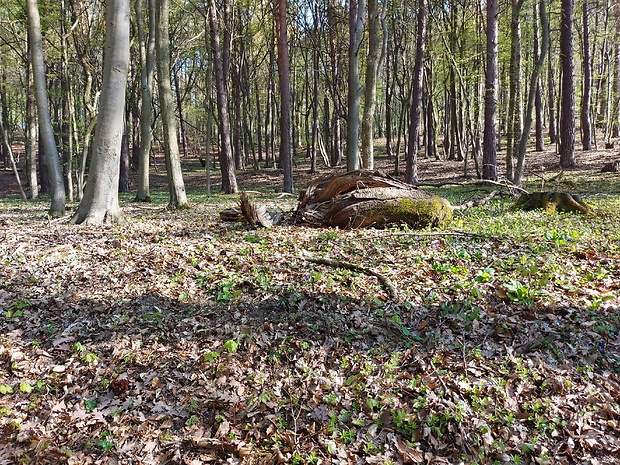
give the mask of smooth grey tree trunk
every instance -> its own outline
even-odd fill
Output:
[[[135,6],[138,31],[138,42],[140,54],[141,78],[141,95],[140,126],[140,146],[139,151],[136,201],[143,202],[150,202],[150,174],[149,170],[152,139],[151,121],[153,116],[152,104],[154,85],[155,26],[155,0],[147,0],[148,16],[148,41],[145,37],[142,0],[136,0]]]
[[[346,153],[347,165],[349,171],[357,170],[360,166],[359,148],[360,104],[362,90],[360,86],[359,67],[359,55],[361,46],[363,30],[364,29],[363,20],[365,12],[365,0],[350,0],[349,19],[349,57],[347,115],[347,149]]]
[[[75,224],[90,224],[95,225],[115,222],[122,219],[118,198],[118,188],[121,145],[124,126],[125,97],[130,55],[130,9],[129,0],[108,0],[106,8],[106,33],[104,55],[103,81],[100,100],[100,109],[95,130],[91,160],[83,198],[71,220]]]
[[[156,11],[156,27],[155,31],[158,87],[159,99],[164,137],[164,146],[169,196],[168,208],[187,208],[187,201],[181,167],[176,125],[175,106],[172,90],[170,74],[171,70],[170,62],[169,14],[170,0],[158,0]]]
[[[36,0],[26,0],[26,5],[28,17],[28,29],[30,50],[39,124],[39,135],[45,153],[50,184],[51,204],[48,214],[52,217],[58,217],[64,215],[66,207],[66,197],[63,180],[63,175],[51,121],[46,82],[46,72],[43,54],[43,45],[38,5]]]
[[[492,180],[497,180],[497,108],[498,86],[498,24],[499,4],[498,0],[487,0],[487,34],[486,38],[487,64],[485,84],[484,131],[483,138],[483,179]]]
[[[27,79],[28,83],[26,101],[26,138],[25,145],[27,181],[29,189],[29,199],[36,200],[39,196],[39,192],[37,174],[36,149],[37,145],[37,132],[36,103],[34,97],[34,86],[32,76],[32,72],[30,64],[30,60],[28,60]]]

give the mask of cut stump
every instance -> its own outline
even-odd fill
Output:
[[[565,212],[570,213],[574,212],[584,214],[589,214],[594,212],[594,207],[583,201],[579,195],[561,192],[535,192],[523,194],[519,197],[511,209],[515,210],[519,209],[527,211],[540,209],[548,213]]]

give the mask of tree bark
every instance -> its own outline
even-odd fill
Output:
[[[39,191],[37,175],[37,159],[36,155],[37,141],[36,103],[34,100],[34,85],[32,75],[32,70],[30,64],[30,60],[28,60],[27,73],[27,81],[28,83],[26,101],[26,139],[25,144],[27,181],[29,189],[29,199],[36,200],[39,196]]]
[[[219,30],[215,0],[210,0],[209,9],[209,15],[211,39],[215,72],[218,115],[218,126],[220,143],[219,154],[220,166],[222,177],[222,191],[227,194],[234,193],[238,190],[232,155],[232,149],[230,139],[230,119],[228,109],[228,95],[225,83],[224,64],[219,36]]]
[[[591,138],[592,140],[592,134],[590,114],[591,99],[592,77],[592,65],[590,57],[590,42],[588,20],[589,8],[588,0],[583,0],[582,18],[583,34],[583,60],[582,64],[583,74],[583,88],[580,119],[581,125],[582,147],[584,151],[588,151],[592,149]]]
[[[380,34],[384,11],[379,9],[377,0],[368,0],[368,53],[366,67],[364,93],[364,107],[362,119],[362,136],[361,140],[362,162],[364,168],[372,170],[374,167],[374,139],[373,128],[376,104],[376,87],[381,65],[381,53],[383,41]],[[388,0],[384,0],[384,8]]]
[[[138,168],[136,201],[143,202],[150,202],[150,177],[149,172],[152,137],[151,122],[153,115],[152,103],[154,86],[155,25],[155,0],[148,0],[148,40],[146,40],[142,10],[142,0],[136,0],[135,6],[138,30],[138,37],[140,57],[141,100],[140,121],[140,142]]]
[[[535,107],[535,149],[538,153],[544,150],[543,119],[543,109],[542,94],[540,74],[536,82]],[[534,32],[534,62],[537,63],[540,59],[542,53],[547,54],[548,46],[542,51],[540,44],[540,30],[539,23],[536,19],[539,15],[539,8],[535,0],[533,4]],[[548,36],[547,40],[546,44],[548,44]]]
[[[542,71],[546,57],[546,50],[548,49],[549,35],[549,27],[546,12],[545,0],[541,0],[539,8],[540,21],[542,26],[542,51],[536,63],[531,77],[524,127],[518,146],[518,161],[512,181],[514,185],[520,185],[524,167],[527,144],[533,120],[532,115],[536,97],[537,89],[536,83],[539,82],[540,75]],[[538,21],[535,17],[533,21]]]
[[[129,69],[130,49],[130,11],[129,0],[108,0],[106,8],[106,34],[104,56],[103,82],[100,103],[100,110],[95,131],[89,174],[82,199],[70,222],[77,224],[98,224],[115,222],[122,218],[118,200],[118,185],[126,87]]]
[[[279,87],[281,104],[280,127],[280,158],[284,174],[283,191],[289,193],[293,193],[292,156],[291,131],[291,97],[290,74],[289,56],[287,38],[286,0],[276,0],[275,21],[277,42]]]
[[[485,85],[485,109],[484,114],[485,122],[483,142],[483,179],[493,180],[497,180],[497,112],[498,80],[498,22],[499,4],[498,0],[487,0],[487,35],[486,39],[487,59],[487,65]]]
[[[39,122],[39,132],[42,144],[45,152],[51,192],[51,204],[48,214],[53,217],[58,217],[64,215],[66,206],[66,196],[64,188],[62,170],[53,131],[47,94],[46,77],[40,19],[37,0],[26,0],[26,5],[28,16],[28,31],[36,98]]]
[[[169,12],[170,0],[158,0],[156,11],[156,48],[157,70],[159,100],[161,112],[164,140],[164,146],[167,174],[169,197],[169,208],[184,208],[188,206],[182,174],[177,134],[177,130],[171,81],[169,25]]]
[[[418,183],[417,160],[419,130],[421,119],[421,112],[423,85],[423,78],[426,38],[426,25],[427,19],[426,0],[418,0],[418,13],[416,50],[414,66],[412,97],[411,112],[406,162],[405,182],[412,184]]]
[[[566,168],[576,166],[575,149],[575,96],[574,73],[573,40],[573,8],[574,0],[562,0],[560,32],[560,57],[562,72],[562,87],[561,104],[560,127],[560,164],[562,168]]]
[[[506,178],[512,181],[514,174],[514,157],[516,153],[519,139],[521,134],[520,121],[517,110],[519,105],[522,73],[521,46],[521,26],[520,19],[523,0],[512,0],[511,39],[511,53],[509,75],[509,90],[508,113],[506,145]]]
[[[347,114],[347,167],[349,171],[358,170],[360,165],[359,152],[359,124],[360,102],[361,91],[359,75],[359,54],[361,46],[363,30],[364,29],[363,20],[365,12],[365,0],[350,0],[349,17],[349,60],[348,83]]]

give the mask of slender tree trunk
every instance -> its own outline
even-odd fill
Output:
[[[517,116],[518,100],[520,100],[520,91],[522,84],[521,80],[522,76],[521,53],[521,26],[520,19],[523,0],[512,0],[511,41],[511,54],[509,75],[510,77],[509,92],[508,113],[506,145],[506,178],[512,181],[514,174],[514,158],[520,136],[520,120]]]
[[[180,142],[183,156],[187,157],[188,153],[187,142],[187,134],[184,117],[182,97],[181,98],[180,81],[178,75],[179,71],[173,69],[172,72],[173,77],[175,86],[174,91],[175,94],[177,111],[179,116],[179,130],[178,139]]]
[[[612,87],[613,100],[612,103],[612,113],[611,117],[612,121],[611,137],[620,137],[620,4],[616,3],[614,7],[615,27],[615,48],[614,55],[615,53],[614,75]]]
[[[9,132],[10,127],[9,122],[9,113],[6,88],[7,86],[7,75],[6,70],[3,66],[0,81],[0,122],[3,127],[3,133],[0,137],[0,163],[4,168],[8,167],[11,154],[12,156],[11,147],[11,140],[12,138]]]
[[[548,59],[548,74],[547,78],[548,92],[548,103],[547,101],[549,119],[548,130],[548,134],[551,144],[557,144],[557,135],[556,114],[555,85],[553,69],[553,59]],[[550,42],[548,54],[551,58],[551,40]]]
[[[423,87],[423,76],[426,41],[426,25],[427,19],[426,0],[418,0],[418,11],[416,51],[415,57],[413,79],[412,100],[406,163],[405,182],[412,184],[418,183],[417,158],[420,122],[421,122],[421,111]]]
[[[108,0],[106,8],[106,35],[104,57],[103,81],[100,102],[100,109],[97,119],[88,180],[85,187],[84,196],[71,220],[74,224],[98,224],[118,221],[122,217],[118,201],[118,188],[121,146],[124,124],[125,97],[130,57],[130,11],[129,0]]]
[[[348,83],[347,116],[347,167],[349,171],[357,170],[360,166],[359,151],[359,122],[361,89],[359,75],[359,55],[361,46],[363,30],[364,29],[363,20],[365,12],[365,0],[350,0],[349,19],[349,60]]]
[[[381,58],[382,40],[380,32],[380,27],[383,20],[384,9],[380,10],[379,9],[377,0],[368,0],[368,53],[366,67],[364,93],[364,107],[362,119],[362,136],[361,140],[362,158],[363,167],[370,170],[374,169],[374,139],[373,128],[376,104],[376,87],[381,65]],[[384,8],[387,4],[387,0],[384,0]]]
[[[543,119],[543,108],[540,72],[539,74],[536,81],[535,106],[535,149],[538,153],[544,150]],[[536,19],[539,15],[539,7],[535,0],[533,4],[534,32],[534,59],[535,63],[539,62],[541,54],[547,54],[548,46],[542,51],[540,44],[540,32],[539,23]],[[548,38],[545,44],[548,44]]]
[[[483,179],[493,180],[497,180],[497,114],[498,76],[498,22],[499,4],[498,0],[487,0],[487,71],[485,83],[485,122],[483,144]]]
[[[26,102],[26,139],[25,144],[27,181],[30,193],[29,198],[35,201],[39,196],[39,192],[37,174],[37,159],[36,155],[37,141],[37,132],[36,103],[34,100],[34,85],[32,75],[32,71],[29,58],[27,68],[27,80],[28,84]]]
[[[149,172],[152,137],[151,122],[153,115],[152,103],[154,86],[155,25],[155,0],[147,0],[148,16],[148,41],[145,37],[142,0],[136,0],[135,5],[138,30],[138,39],[140,55],[141,81],[140,139],[137,182],[137,193],[134,201],[145,202],[150,202],[150,177]]]
[[[575,149],[575,95],[574,72],[573,41],[573,6],[574,0],[562,0],[560,31],[560,57],[562,72],[562,85],[560,127],[560,164],[562,168],[566,168],[576,166]]]
[[[524,130],[522,132],[518,147],[518,161],[514,176],[512,180],[515,185],[520,185],[523,172],[526,153],[527,143],[533,120],[532,116],[536,98],[537,90],[536,84],[540,78],[546,57],[546,51],[548,50],[549,34],[549,26],[546,13],[545,0],[540,0],[539,12],[542,29],[542,51],[536,62],[531,78],[525,118]],[[535,17],[533,21],[538,21]]]
[[[311,165],[310,169],[311,173],[315,173],[317,168],[317,156],[319,140],[319,59],[318,43],[316,48],[312,53],[313,64],[312,83],[312,117],[311,140],[311,149],[310,153]],[[318,33],[316,35],[318,39]]]
[[[173,97],[171,82],[169,23],[169,14],[170,0],[158,0],[156,11],[156,49],[158,88],[164,138],[164,145],[169,195],[169,208],[183,208],[187,207],[187,202],[180,161]]]
[[[276,0],[275,21],[277,42],[279,86],[281,105],[280,128],[281,132],[280,149],[280,158],[284,174],[283,191],[289,193],[293,192],[292,154],[291,133],[291,95],[290,76],[289,55],[287,39],[287,27],[286,0]]]
[[[51,191],[51,204],[48,214],[53,217],[58,217],[64,215],[66,206],[66,196],[64,188],[62,172],[51,121],[45,78],[46,74],[43,53],[43,47],[39,12],[37,0],[26,0],[26,4],[28,16],[28,24],[29,42],[31,49],[32,69],[34,81],[39,121],[39,133],[45,152]]]
[[[230,142],[230,119],[228,111],[228,95],[225,83],[224,64],[221,47],[220,48],[219,30],[215,0],[210,0],[209,9],[210,30],[215,74],[218,115],[218,124],[220,144],[219,152],[220,166],[222,177],[222,191],[227,194],[236,193],[238,189],[234,168],[231,143]]]
[[[581,112],[580,117],[581,125],[582,147],[584,151],[588,151],[592,149],[591,138],[592,140],[592,134],[590,114],[591,99],[592,77],[592,65],[590,57],[590,41],[588,21],[589,8],[588,0],[583,0],[582,18],[583,20],[583,60],[582,64],[583,74],[583,90],[581,106]]]

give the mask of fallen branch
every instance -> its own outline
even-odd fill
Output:
[[[493,190],[489,195],[482,199],[475,201],[470,201],[460,205],[453,206],[453,210],[461,210],[473,207],[481,206],[486,204],[493,198],[501,192],[498,190]]]
[[[436,183],[420,183],[416,184],[416,187],[432,187],[436,188],[448,186],[496,186],[503,187],[509,190],[514,190],[518,191],[522,193],[528,193],[528,191],[522,188],[507,181],[478,180],[473,181],[465,181],[461,182],[455,181],[447,181]]]
[[[303,258],[310,262],[324,265],[336,268],[342,268],[362,273],[371,276],[376,277],[380,283],[386,290],[392,300],[396,300],[398,296],[396,289],[392,282],[384,275],[372,269],[356,264],[339,260],[333,260],[321,257],[312,257],[305,254],[304,253]]]

